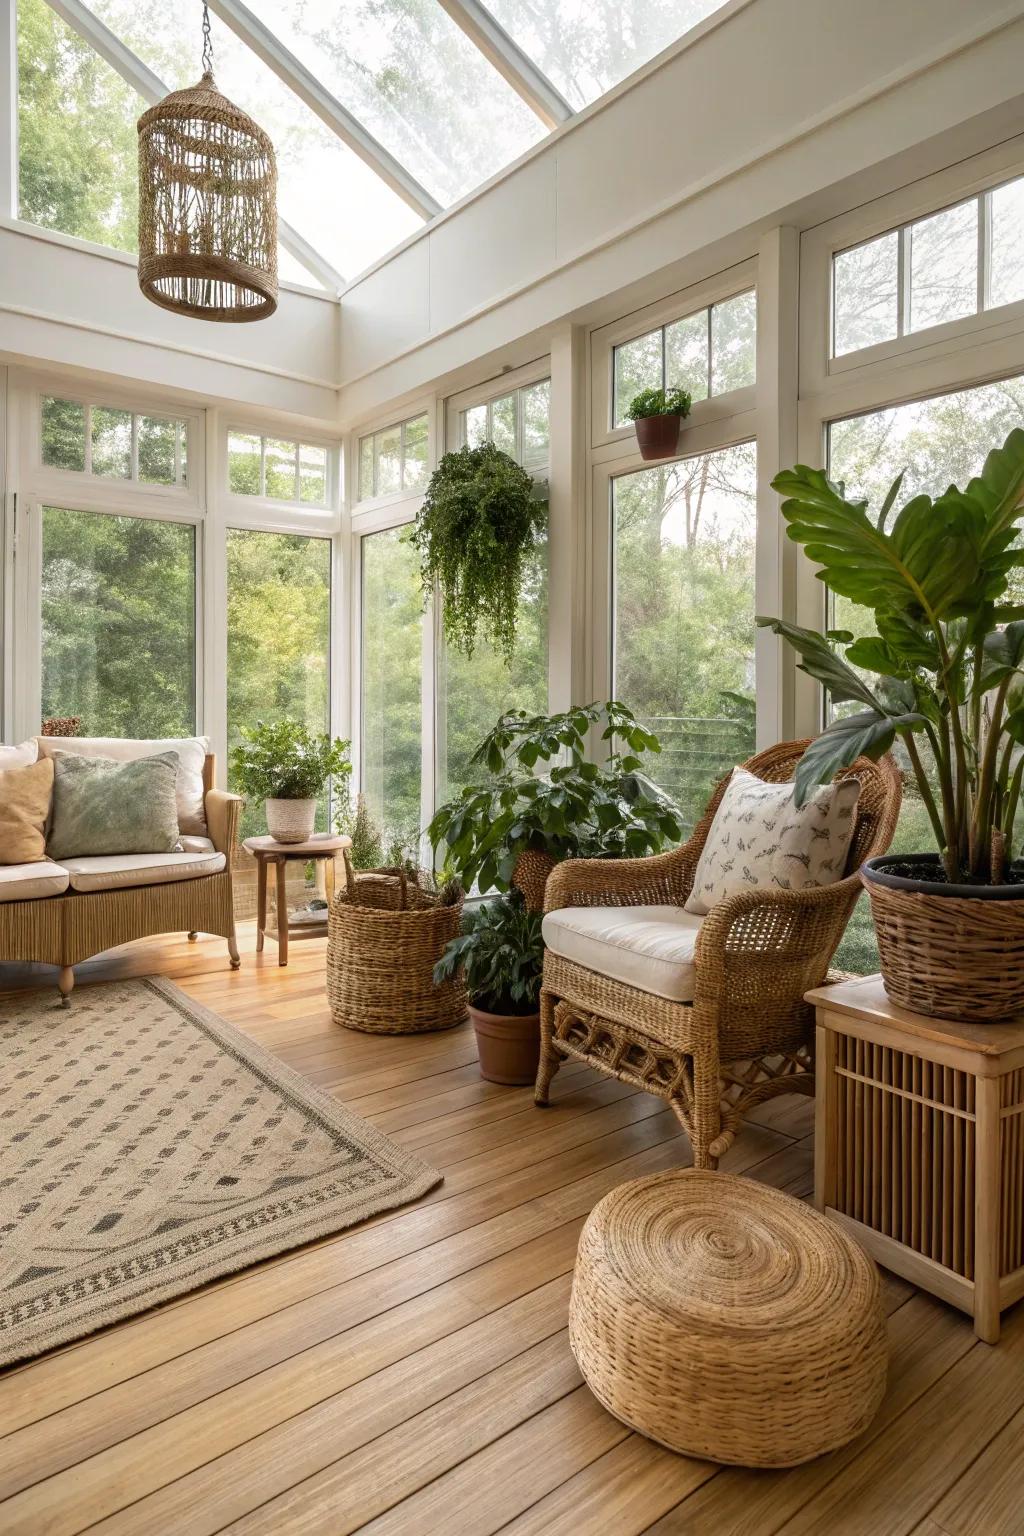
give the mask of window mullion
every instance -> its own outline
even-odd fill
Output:
[[[982,313],[989,307],[990,295],[991,259],[991,190],[980,194],[978,200],[978,254],[977,277],[977,312]]]

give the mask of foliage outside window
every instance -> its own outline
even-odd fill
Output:
[[[1024,266],[1019,259],[1024,233],[1024,176],[835,254],[832,272],[832,355],[836,357],[1024,299]]]
[[[318,734],[329,730],[331,541],[324,538],[232,529],[227,532],[227,719],[229,748],[234,748],[241,739],[241,728],[288,720]],[[265,833],[262,803],[251,802],[244,811],[242,836]],[[329,808],[325,794],[318,805],[316,827],[327,831]]]
[[[397,838],[410,848],[417,843],[421,819],[421,700],[423,609],[418,560],[405,528],[394,528],[361,538],[361,787],[370,816],[383,831],[386,842]]]
[[[698,819],[716,782],[754,749],[754,582],[756,510],[756,450],[751,443],[620,476],[612,482],[614,542],[614,692],[661,741],[662,752],[650,771],[678,804],[689,827]]]
[[[42,716],[79,716],[82,736],[171,737],[195,732],[196,618],[195,529],[169,521],[45,507],[42,516]]]
[[[328,451],[325,447],[232,430],[228,436],[228,478],[230,491],[237,495],[262,497],[270,500],[319,508],[327,507],[329,494],[328,475]]]
[[[830,423],[828,434],[829,478],[845,483],[847,494],[878,507],[895,476],[905,470],[901,501],[921,492],[937,497],[950,483],[964,485],[981,470],[987,452],[1024,420],[1024,378],[1015,378],[909,403]],[[867,895],[858,903],[837,956],[836,964],[851,971],[870,974],[880,967]],[[897,853],[934,851],[935,841],[924,804],[905,771],[903,804],[891,851]],[[846,630],[859,638],[873,632],[869,617],[849,600],[838,596],[829,604],[828,627]],[[1024,602],[1024,582],[1020,571],[1011,573],[1010,601]],[[894,753],[905,770],[910,766],[898,743]],[[839,705],[831,713],[847,712],[851,706]]]
[[[427,481],[428,463],[428,417],[424,414],[360,438],[359,446],[359,471],[358,498],[362,500],[405,492],[415,492],[423,489]]]
[[[751,289],[614,347],[613,357],[613,426],[627,426],[629,403],[644,390],[686,390],[694,402],[753,385],[756,379],[756,292]]]
[[[188,483],[188,423],[182,418],[136,413],[123,409],[44,395],[41,404],[41,454],[43,465],[60,470],[97,475],[103,478],[148,485],[185,487]]]
[[[466,409],[460,415],[460,440],[465,446],[476,447],[487,441],[492,442],[525,468],[536,470],[548,464],[549,449],[550,380],[543,380]]]

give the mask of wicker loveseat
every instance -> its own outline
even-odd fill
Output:
[[[202,737],[189,741],[195,781],[193,819],[183,820],[182,851],[173,854],[107,856],[0,866],[0,961],[47,963],[61,967],[58,985],[66,1005],[74,984],[74,965],[107,949],[150,935],[171,932],[220,934],[226,938],[232,969],[240,964],[235,935],[231,867],[242,803],[241,797],[214,788],[215,760]],[[119,748],[159,751],[169,743],[104,743],[35,738],[40,755],[56,750],[95,751],[97,756]]]
[[[862,784],[844,879],[809,891],[758,890],[727,897],[702,918],[686,918],[694,938],[689,959],[689,985],[680,986],[678,1001],[555,953],[560,928],[545,919],[546,948],[541,999],[541,1057],[535,1093],[537,1104],[547,1104],[550,1081],[563,1059],[576,1059],[666,1099],[689,1135],[697,1168],[714,1168],[733,1140],[746,1112],[767,1099],[788,1092],[813,1093],[812,1010],[804,1001],[805,992],[822,982],[862,887],[857,871],[864,859],[886,851],[892,839],[901,800],[901,776],[889,755],[876,764],[862,757],[849,771]],[[570,860],[557,866],[546,881],[545,914],[583,908],[681,909],[692,887],[697,863],[729,778],[720,783],[688,843],[661,856],[614,861]],[[772,747],[743,766],[767,782],[789,781],[807,743],[803,740]],[[631,937],[610,918],[606,943],[630,945]],[[636,979],[650,963],[650,950],[636,959]]]

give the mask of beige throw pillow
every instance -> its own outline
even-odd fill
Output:
[[[800,891],[831,884],[843,877],[853,833],[860,786],[855,777],[817,787],[799,810],[793,803],[793,783],[769,784],[737,766],[722,797],[697,866],[693,887],[683,909],[703,916],[721,900],[744,891],[770,888]]]
[[[45,829],[50,810],[54,773],[53,761],[46,759],[30,765],[0,769],[0,864],[5,865],[38,862],[46,857]]]

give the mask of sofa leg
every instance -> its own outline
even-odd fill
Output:
[[[240,957],[235,933],[232,927],[232,931],[227,940],[228,944],[231,968],[237,971],[240,967]]]
[[[61,968],[58,980],[58,986],[61,996],[62,1006],[70,1007],[70,996],[73,989],[75,980],[74,971],[70,965]]]
[[[192,943],[197,942],[199,936],[197,931],[190,931],[187,935],[188,942]]]

